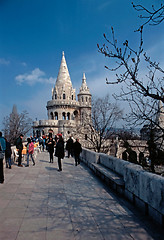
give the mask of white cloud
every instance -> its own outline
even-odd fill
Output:
[[[20,85],[24,83],[25,83],[31,86],[37,83],[45,83],[54,84],[55,80],[55,78],[51,77],[50,78],[46,78],[46,74],[38,68],[35,68],[35,69],[30,72],[32,73],[27,73],[20,75],[19,75],[15,77],[16,82]]]
[[[10,63],[10,61],[3,59],[5,58],[0,58],[0,64],[3,65],[9,65]]]
[[[27,65],[28,64],[24,62],[20,63],[22,64],[22,66],[26,67]]]

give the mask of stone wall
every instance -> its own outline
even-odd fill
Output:
[[[138,207],[144,211],[147,215],[151,216],[154,220],[158,222],[162,225],[164,224],[164,178],[160,176],[144,171],[142,167],[138,165],[104,154],[100,153],[96,153],[86,149],[83,149],[81,156],[82,160],[92,169],[92,163],[100,164],[112,170],[122,176],[125,183],[124,196],[126,198],[132,202]]]

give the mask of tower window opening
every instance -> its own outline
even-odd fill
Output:
[[[83,96],[82,98],[82,103],[83,101]]]
[[[55,94],[55,99],[57,99],[57,94]]]
[[[66,99],[66,96],[64,92],[63,97],[63,99]]]
[[[53,112],[51,112],[50,115],[51,120],[53,120],[54,119]]]
[[[87,103],[88,99],[86,96],[86,101]]]
[[[70,113],[68,111],[67,116],[67,120],[70,120]]]
[[[62,120],[66,120],[66,115],[64,111],[62,114]]]
[[[85,140],[87,140],[87,134],[85,134]]]
[[[58,112],[55,112],[55,120],[58,120]]]
[[[73,94],[72,96],[72,101],[73,99]]]

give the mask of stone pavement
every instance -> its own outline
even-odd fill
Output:
[[[54,163],[49,163],[49,153],[43,152],[37,155],[35,167],[31,164],[29,168],[23,168],[13,165],[12,169],[5,169],[5,183],[0,185],[0,240],[79,240],[123,240],[138,240],[163,239],[164,233],[161,229],[136,210],[131,205],[111,191],[96,177],[92,173],[85,165],[81,164],[76,167],[72,158],[65,158],[63,161],[63,171],[58,173],[57,168],[56,158]]]

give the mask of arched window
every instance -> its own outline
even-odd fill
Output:
[[[68,111],[67,116],[67,120],[70,120],[70,113]]]
[[[51,120],[53,120],[54,119],[53,112],[50,113]]]
[[[63,99],[66,99],[66,96],[64,92],[63,97]]]
[[[53,113],[55,114],[55,120],[58,120],[58,112]]]
[[[74,115],[73,119],[79,120],[78,119],[78,111],[76,110],[74,111]]]
[[[83,95],[81,99],[82,99],[82,103],[83,101]]]
[[[86,96],[86,101],[87,103],[88,99]]]
[[[72,96],[72,101],[73,99],[73,94]]]
[[[66,120],[66,115],[64,111],[62,114],[62,120]]]
[[[57,99],[57,94],[55,94],[55,99]]]

